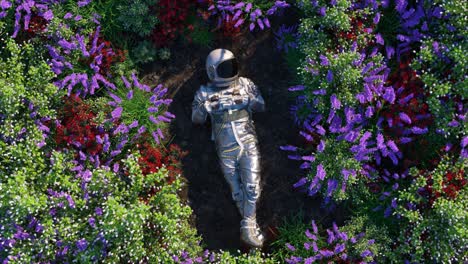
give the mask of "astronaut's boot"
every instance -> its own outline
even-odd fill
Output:
[[[248,218],[244,218],[241,222],[240,232],[241,234],[241,241],[253,247],[257,247],[261,248],[263,246],[264,238],[264,237],[260,230],[258,225],[255,220],[252,220]]]

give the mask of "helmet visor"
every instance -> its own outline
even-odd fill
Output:
[[[238,73],[238,67],[237,60],[234,58],[222,62],[222,63],[217,66],[217,73],[218,77],[223,78],[231,78],[237,75]]]

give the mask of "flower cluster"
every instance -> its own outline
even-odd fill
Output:
[[[58,46],[49,45],[47,46],[52,59],[50,63],[52,69],[58,76],[68,69],[74,71],[54,83],[61,89],[66,89],[69,95],[73,92],[81,96],[92,95],[100,88],[99,82],[109,89],[114,89],[117,87],[100,73],[109,69],[110,63],[115,62],[114,53],[110,48],[103,48],[110,43],[102,42],[98,45],[100,26],[98,26],[92,39],[85,41],[85,37],[77,33],[70,40],[62,39],[57,42]],[[85,65],[85,72],[77,73],[75,67],[79,67],[79,65],[74,65],[66,59],[68,57],[60,53],[69,54],[74,51],[84,58],[81,60]],[[88,49],[88,43],[92,43]],[[89,70],[92,73],[88,74]]]
[[[94,42],[88,41],[87,46],[87,50],[93,51],[92,47],[93,45],[99,47],[103,45],[102,49],[100,48],[95,48],[94,53],[90,53],[90,57],[84,57],[79,60],[81,62],[85,65],[92,65],[94,62],[99,69],[98,73],[103,76],[110,77],[112,76],[111,71],[111,66],[115,65],[115,64],[124,62],[126,58],[126,51],[116,48],[112,48],[112,45],[110,41],[104,39],[99,33],[100,27],[99,27],[90,35],[95,36],[92,41]],[[93,40],[97,35],[97,41]]]
[[[218,26],[221,26],[224,22],[224,28],[227,29],[238,28],[245,23],[249,25],[249,30],[252,31],[257,27],[262,30],[271,26],[268,17],[285,8],[291,6],[285,1],[276,1],[273,3],[256,3],[255,1],[249,2],[245,1],[237,2],[233,2],[229,1],[208,1],[208,10],[212,16],[217,16]]]
[[[97,155],[103,151],[104,144],[99,144],[97,138],[104,138],[104,129],[98,129],[98,126],[94,120],[96,114],[89,110],[89,106],[82,101],[77,95],[71,95],[70,97],[64,100],[64,108],[59,114],[60,121],[56,121],[56,126],[55,139],[57,146],[62,147],[73,146],[77,147],[81,150],[90,155]]]
[[[151,37],[152,40],[157,47],[165,46],[173,40],[180,34],[184,34],[187,29],[191,31],[193,30],[193,25],[188,24],[188,18],[192,11],[191,7],[197,2],[193,0],[159,0],[158,3],[158,12],[157,16],[159,21],[159,23],[153,30]]]
[[[284,24],[279,27],[277,31],[274,32],[277,43],[277,48],[280,52],[284,50],[287,54],[290,49],[294,49],[298,48],[298,44],[299,34],[297,31],[297,25],[292,26],[288,27]]]
[[[329,2],[317,0],[297,2],[305,15],[299,26],[298,47],[290,49],[300,51],[302,64],[298,74],[302,84],[288,88],[297,96],[296,104],[290,108],[306,142],[300,146],[281,146],[290,159],[301,161],[300,168],[307,171],[307,175],[293,185],[309,195],[320,193],[324,196],[324,203],[349,199],[352,209],[357,215],[380,216],[372,219],[376,225],[395,230],[390,235],[397,253],[385,256],[394,261],[402,257],[409,262],[444,262],[451,258],[460,260],[461,252],[459,242],[465,240],[455,229],[448,232],[441,229],[442,223],[449,221],[458,223],[467,216],[461,216],[466,200],[466,178],[464,169],[441,165],[441,155],[447,155],[449,160],[465,162],[468,142],[466,134],[466,102],[461,89],[466,68],[460,56],[464,51],[460,26],[461,12],[458,4],[449,1],[440,6],[406,1],[386,2],[368,1],[351,3],[339,0]],[[432,239],[443,246],[433,244],[421,245]],[[439,173],[427,173],[437,166]],[[290,261],[302,261],[306,259],[290,258]]]
[[[348,231],[339,229],[335,222],[332,224],[332,228],[326,230],[326,234],[318,231],[319,230],[314,220],[311,220],[311,226],[312,230],[308,229],[304,232],[307,239],[301,246],[305,249],[309,256],[294,256],[294,252],[300,249],[286,242],[286,247],[292,255],[284,260],[288,263],[305,263],[305,264],[318,262],[349,263],[373,263],[375,255],[376,254],[372,251],[378,249],[374,246],[375,240],[373,239],[367,239],[366,232],[360,232],[355,235],[352,229]],[[350,225],[351,225],[357,222],[355,218]]]
[[[135,74],[136,73],[132,73],[132,84],[123,75],[121,77],[124,83],[125,87],[121,87],[115,90],[115,93],[109,91],[109,95],[112,100],[108,104],[115,108],[111,113],[111,122],[121,122],[112,134],[128,134],[130,139],[134,141],[144,134],[145,132],[151,135],[158,145],[164,137],[162,129],[164,129],[167,123],[171,121],[175,116],[171,113],[167,111],[167,107],[173,100],[163,98],[168,90],[160,84],[153,88],[139,82]]]

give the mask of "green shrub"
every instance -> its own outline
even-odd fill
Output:
[[[155,61],[157,58],[157,50],[150,41],[145,40],[141,42],[132,50],[133,52],[133,61],[136,63],[141,63],[141,64]]]
[[[77,163],[72,149],[59,152],[53,149],[53,145],[44,145],[44,139],[47,135],[46,120],[55,118],[55,106],[63,96],[51,82],[54,75],[46,63],[30,44],[17,45],[11,38],[1,47],[0,68],[0,137],[0,258],[19,263],[58,262],[77,261],[83,263],[95,262],[118,263],[136,262],[146,260],[152,263],[169,263],[173,254],[183,249],[194,255],[201,250],[196,232],[189,224],[190,207],[182,203],[178,195],[182,185],[181,178],[176,178],[171,185],[167,184],[168,171],[164,167],[155,173],[143,175],[138,163],[139,154],[130,152],[120,161],[121,170],[116,173],[105,167],[91,168],[87,162],[82,172],[76,173]],[[55,142],[52,138],[47,140],[47,144]],[[97,98],[93,105],[101,104]]]
[[[150,35],[155,27],[159,21],[155,13],[151,11],[150,6],[154,6],[157,5],[158,0],[126,0],[120,2],[117,7],[118,12],[118,16],[115,22],[119,22],[126,31],[134,33],[141,37],[145,37]]]

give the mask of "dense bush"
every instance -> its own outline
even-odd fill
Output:
[[[462,76],[466,74],[466,62],[462,53],[467,51],[466,38],[462,36],[467,30],[460,24],[466,4],[451,2],[370,1],[366,2],[339,0],[329,2],[317,1],[298,1],[297,6],[304,16],[296,33],[292,28],[282,28],[276,32],[279,48],[285,51],[287,57],[299,55],[301,64],[297,69],[300,83],[288,89],[297,96],[297,103],[291,110],[302,131],[300,133],[309,144],[302,146],[281,146],[283,150],[290,152],[289,159],[302,161],[301,167],[308,173],[294,185],[312,195],[319,193],[324,197],[324,204],[329,206],[345,200],[352,216],[365,217],[367,227],[376,226],[388,231],[386,236],[374,237],[374,243],[393,250],[376,255],[375,262],[441,262],[466,261],[466,229],[460,226],[467,221],[466,204],[466,148],[468,141],[466,133],[466,82]],[[318,256],[310,253],[295,255],[292,251],[290,261],[297,262]],[[352,220],[344,227],[357,225]],[[443,228],[448,222],[453,228]]]
[[[187,223],[192,209],[182,204],[177,194],[181,187],[181,182],[178,176],[169,185],[166,181],[168,172],[165,168],[143,175],[138,162],[139,152],[129,152],[120,160],[121,168],[116,170],[115,162],[112,170],[105,166],[94,167],[89,160],[97,156],[89,144],[97,145],[90,134],[93,114],[77,97],[68,103],[66,114],[73,113],[75,122],[90,122],[87,126],[72,128],[72,121],[54,110],[63,93],[52,84],[53,72],[30,44],[17,45],[12,38],[2,45],[0,63],[2,88],[0,92],[1,126],[1,142],[0,213],[1,217],[0,258],[20,262],[38,262],[52,260],[59,262],[74,260],[85,262],[95,262],[105,260],[110,262],[133,261],[145,259],[152,262],[169,261],[172,254],[184,249],[190,252],[196,252],[200,250],[195,232]],[[70,131],[48,137],[50,130],[44,123],[58,117]],[[65,147],[62,152],[55,150],[54,145]],[[82,149],[86,154],[79,150],[81,144],[88,147]],[[80,153],[77,164],[76,151]],[[89,157],[81,159],[82,154]]]

